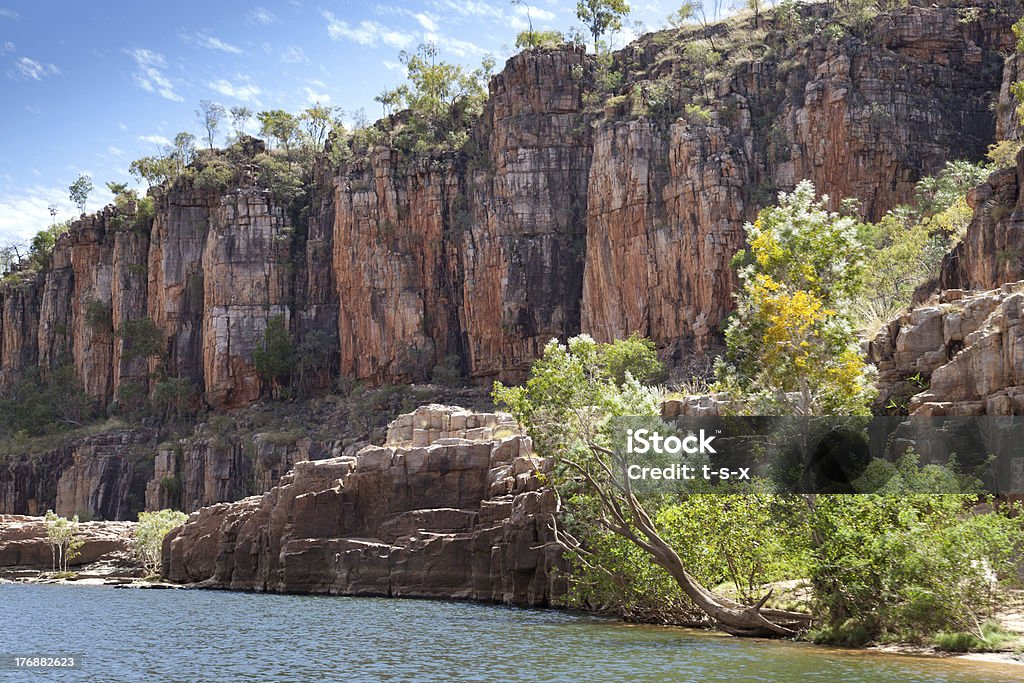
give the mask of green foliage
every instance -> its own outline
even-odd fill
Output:
[[[133,547],[144,567],[150,574],[156,574],[160,572],[163,539],[171,530],[184,523],[188,516],[182,512],[168,509],[164,509],[159,511],[139,513],[138,522],[133,534]]]
[[[207,100],[200,100],[200,108],[195,111],[196,116],[200,123],[206,131],[207,135],[208,148],[213,151],[216,133],[222,120],[227,116],[227,112],[224,106],[218,103]]]
[[[962,161],[948,162],[939,175],[923,177],[915,187],[915,205],[898,207],[888,212],[878,223],[858,225],[859,239],[866,248],[865,267],[861,272],[861,285],[852,307],[858,326],[868,331],[888,322],[899,310],[910,304],[915,288],[937,277],[943,257],[965,233],[973,215],[973,211],[966,201],[966,193],[987,176],[988,168]]]
[[[333,363],[332,359],[337,353],[337,337],[320,330],[313,330],[306,333],[295,347],[294,356],[294,371],[291,377],[292,385],[300,395],[308,395],[315,389],[329,386]]]
[[[294,366],[294,353],[292,337],[287,327],[284,315],[280,314],[270,318],[264,331],[262,341],[253,351],[253,358],[254,366],[261,379],[269,384],[273,393],[276,397],[282,387],[286,385]]]
[[[520,49],[554,48],[564,44],[566,41],[564,34],[555,30],[536,31],[526,30],[519,33],[516,38],[515,46]]]
[[[864,250],[857,237],[855,220],[826,210],[827,198],[816,199],[813,184],[803,180],[791,194],[779,193],[779,206],[763,209],[754,223],[745,225],[750,249],[737,255],[741,285],[736,295],[737,309],[726,327],[726,355],[716,366],[718,389],[730,393],[739,407],[761,414],[865,414],[874,395],[871,369],[861,359],[850,317],[850,303],[859,285]]]
[[[130,173],[139,180],[144,180],[149,187],[159,186],[172,181],[183,175],[187,167],[194,161],[196,154],[194,135],[187,132],[181,132],[176,135],[172,144],[164,146],[162,155],[143,157],[132,162],[129,168]]]
[[[112,317],[113,315],[111,303],[97,299],[89,299],[85,301],[84,310],[84,320],[86,324],[91,330],[97,334],[105,334],[113,331],[113,324]]]
[[[39,368],[30,369],[12,386],[0,393],[0,436],[11,438],[18,434],[36,436],[62,431],[78,426],[96,414],[96,404],[84,391],[71,366],[60,366],[49,370],[45,377]]]
[[[915,188],[916,209],[924,216],[931,216],[946,210],[965,197],[968,192],[987,178],[990,172],[985,166],[965,161],[951,161],[946,163],[942,171],[936,176],[926,176],[919,181]]]
[[[223,157],[216,156],[205,159],[196,176],[196,186],[202,189],[223,192],[230,186],[236,175],[235,167]]]
[[[593,37],[595,53],[599,52],[599,39],[607,33],[622,30],[622,20],[631,10],[626,0],[577,0],[576,16],[590,32]]]
[[[1004,650],[1018,641],[1019,637],[1003,628],[1001,624],[993,620],[986,620],[978,630],[978,635],[967,632],[950,632],[944,631],[936,633],[933,638],[933,644],[936,649],[951,652],[986,651],[999,651]]]
[[[245,128],[248,122],[252,118],[253,114],[252,110],[244,106],[232,106],[229,111],[233,131],[236,138],[240,138],[244,134]]]
[[[46,541],[51,550],[53,564],[52,568],[56,571],[68,573],[68,563],[80,555],[80,548],[84,544],[84,540],[79,533],[79,519],[77,514],[70,519],[58,516],[50,509],[45,513]]]
[[[695,20],[699,3],[693,0],[686,0],[678,9],[668,16],[668,22],[674,28],[681,28],[689,24]]]
[[[183,420],[193,417],[197,414],[201,404],[201,395],[197,386],[188,378],[170,377],[156,382],[153,386],[151,400],[154,411],[161,416],[164,422],[172,426]]]
[[[406,110],[393,124],[394,144],[401,149],[421,153],[437,148],[458,149],[466,139],[465,133],[482,109],[486,94],[486,87],[494,66],[494,59],[486,57],[481,67],[471,72],[461,66],[437,61],[438,48],[432,43],[423,43],[413,52],[401,52],[399,58],[406,69],[406,81],[393,90],[383,92],[374,99],[384,105],[385,113]],[[362,135],[369,135],[373,128],[367,128]]]
[[[285,111],[279,109],[259,112],[256,116],[261,126],[261,135],[273,141],[284,150],[286,157],[290,156],[291,148],[299,141],[300,125],[299,120],[296,116]]]
[[[76,205],[80,212],[84,212],[87,200],[94,188],[90,175],[82,174],[69,186],[69,197]]]
[[[1013,570],[1013,558],[1024,542],[1024,520],[1014,508],[987,513],[972,510],[976,496],[909,493],[922,485],[930,486],[932,471],[924,467],[917,476],[903,476],[901,490],[887,494],[819,496],[814,502],[808,523],[822,542],[812,546],[808,568],[826,623],[833,627],[855,617],[862,622],[874,637],[889,635],[905,640],[918,639],[939,629],[968,628],[992,608],[992,580],[988,571],[998,574]],[[903,465],[904,475],[914,470]]]
[[[165,350],[165,336],[150,317],[128,320],[123,321],[116,331],[116,335],[122,339],[122,356],[125,360],[144,359],[162,356]]]
[[[994,169],[1012,168],[1016,166],[1016,158],[1021,149],[1024,148],[1024,142],[1017,140],[1004,140],[995,143],[989,146],[986,156]]]
[[[683,112],[684,116],[688,122],[694,125],[709,125],[712,121],[712,115],[709,109],[700,105],[690,104],[685,104]]]
[[[298,200],[305,192],[302,169],[288,161],[286,157],[273,153],[259,155],[254,159],[259,171],[259,183],[270,190],[275,201],[286,206]]]

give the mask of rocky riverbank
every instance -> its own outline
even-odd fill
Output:
[[[76,557],[69,562],[69,571],[74,573],[74,577],[65,575],[54,576],[54,559],[46,539],[46,524],[43,518],[18,515],[0,515],[0,579],[23,582],[66,582],[70,580],[83,583],[121,583],[132,582],[144,575],[143,567],[130,547],[135,523],[122,521],[112,522],[98,521],[79,523],[79,535],[83,542]]]
[[[530,439],[519,432],[508,414],[475,413],[453,406],[430,405],[399,417],[390,425],[386,445],[366,447],[353,456],[297,463],[278,485],[262,496],[202,508],[164,539],[164,575],[171,581],[211,587],[273,592],[451,598],[536,606],[555,604],[565,589],[555,570],[561,566],[561,554],[552,537],[549,521],[557,506],[554,493],[543,488],[542,475],[552,464],[533,457]]]

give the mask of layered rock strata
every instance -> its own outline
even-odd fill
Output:
[[[538,474],[549,466],[532,457],[530,439],[518,433],[508,415],[474,414],[459,408],[431,405],[399,418],[390,427],[387,445],[362,449],[356,456],[297,463],[275,488],[262,496],[203,508],[164,539],[164,574],[171,581],[256,591],[459,598],[527,605],[547,605],[564,591],[554,571],[561,559],[548,524],[556,506],[554,493],[543,489]]]

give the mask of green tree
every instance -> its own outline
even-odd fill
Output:
[[[668,20],[669,24],[674,28],[681,28],[693,21],[696,16],[700,3],[693,0],[687,0],[675,11],[669,15]]]
[[[227,112],[224,106],[218,103],[207,100],[201,100],[199,104],[201,106],[195,112],[197,118],[206,131],[208,146],[211,151],[214,147],[215,136],[221,122],[226,117]]]
[[[261,125],[261,133],[265,138],[275,141],[278,146],[284,149],[286,158],[290,159],[292,148],[298,140],[300,128],[298,117],[283,110],[260,111],[256,116]]]
[[[236,137],[240,138],[244,132],[246,126],[248,122],[252,118],[253,114],[252,110],[247,107],[241,106],[232,106],[229,111],[232,123],[232,127]]]
[[[748,606],[707,589],[693,574],[682,549],[672,545],[626,475],[626,454],[613,448],[614,432],[611,416],[660,416],[660,391],[646,384],[661,373],[653,344],[636,338],[602,345],[583,334],[563,345],[554,340],[545,347],[543,357],[534,363],[525,387],[506,387],[496,382],[494,392],[495,402],[508,408],[520,423],[526,426],[540,454],[555,458],[556,468],[553,477],[565,517],[585,521],[584,525],[618,536],[642,551],[650,561],[667,572],[683,594],[719,627],[737,635],[791,635],[810,621],[807,614],[764,608],[765,597]],[[601,562],[569,527],[555,523],[556,540],[573,556],[584,563]]]
[[[127,183],[118,182],[112,181],[107,181],[106,186],[111,193],[115,196],[121,195],[129,191]]]
[[[159,574],[161,569],[163,539],[170,531],[184,523],[188,517],[184,512],[168,509],[164,509],[159,511],[139,513],[138,522],[133,533],[133,546],[136,554],[149,574]]]
[[[94,188],[91,178],[88,174],[81,174],[69,187],[69,197],[76,205],[80,212],[84,213],[87,200]]]
[[[45,517],[47,543],[50,547],[54,571],[67,572],[69,562],[77,558],[80,553],[80,549],[84,542],[79,533],[79,519],[77,514],[70,519],[56,515],[52,510],[47,510]]]
[[[406,69],[407,82],[390,91],[384,91],[375,99],[383,105],[386,111],[404,109],[408,110],[409,116],[395,137],[398,146],[407,150],[427,151],[441,144],[451,148],[459,148],[468,137],[466,131],[481,110],[486,96],[486,85],[494,66],[493,58],[486,57],[479,69],[469,71],[461,66],[437,60],[438,48],[432,43],[423,43],[413,52],[402,51],[398,57]]]
[[[545,30],[543,31],[522,31],[517,36],[515,44],[517,48],[524,49],[530,49],[546,47],[556,47],[565,43],[565,37],[561,32],[553,30]]]
[[[607,33],[617,31],[622,28],[622,20],[631,10],[626,0],[578,0],[576,12],[576,16],[587,28],[593,37],[595,53],[599,52],[599,39]]]
[[[282,387],[286,386],[288,380],[294,364],[294,353],[292,337],[287,327],[284,315],[280,314],[271,317],[264,331],[262,341],[254,350],[253,355],[254,367],[263,381],[269,383],[273,397],[278,399]]]
[[[876,393],[872,383],[873,369],[862,360],[850,315],[851,302],[860,282],[864,250],[858,239],[855,220],[826,210],[827,197],[817,200],[812,183],[803,180],[791,194],[780,193],[778,206],[763,209],[754,223],[745,225],[750,251],[738,254],[740,286],[736,294],[737,308],[726,328],[726,355],[717,364],[718,388],[731,394],[740,406],[759,414],[802,415],[864,415]]]
[[[330,132],[341,125],[342,110],[338,107],[332,107],[318,102],[303,111],[299,118],[304,126],[309,141],[317,151],[322,150]]]

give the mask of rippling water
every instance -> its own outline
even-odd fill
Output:
[[[956,683],[972,681],[995,683],[1024,680],[1024,667],[832,650],[801,644],[744,640],[684,630],[631,625],[598,618],[555,612],[444,602],[315,596],[287,596],[205,591],[122,590],[108,588],[36,585],[0,585],[0,654],[82,653],[83,670],[54,673],[0,671],[0,681],[485,681],[508,681],[767,682],[822,681],[829,683]]]

